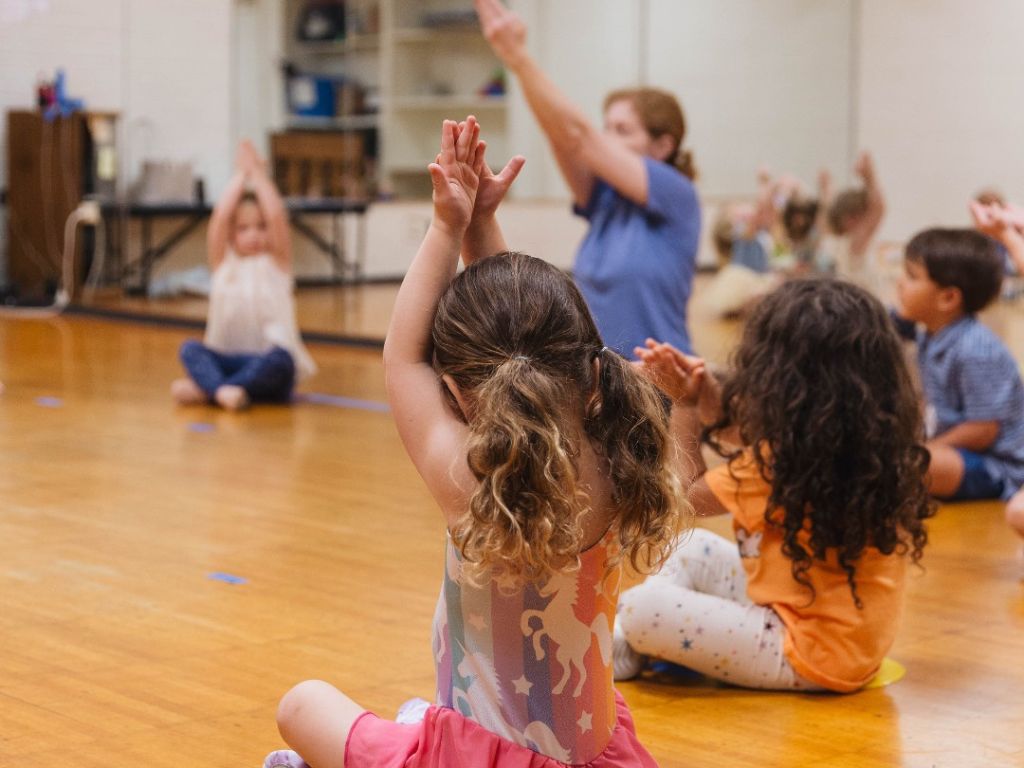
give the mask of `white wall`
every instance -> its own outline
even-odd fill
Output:
[[[701,173],[700,190],[708,196],[748,195],[753,191],[755,170],[762,165],[795,173],[812,184],[820,167],[827,167],[842,181],[848,177],[851,143],[850,74],[854,0],[563,0],[556,3],[537,0],[519,0],[514,4],[528,25],[530,49],[558,85],[598,123],[604,95],[612,88],[642,84],[666,88],[681,98],[688,121],[687,147],[693,151]],[[513,145],[531,160],[518,189],[518,197],[567,197],[567,191],[545,143],[513,81],[511,114]]]
[[[842,180],[847,177],[850,137],[850,87],[852,0],[714,0],[649,0],[644,63],[647,83],[672,90],[683,102],[688,121],[687,146],[693,150],[701,176],[700,189],[705,196],[750,195],[758,166],[791,172],[812,185],[820,167],[827,167]]]
[[[919,229],[936,224],[967,225],[966,201],[981,187],[995,185],[1013,200],[1024,201],[1024,71],[1021,56],[1024,27],[1024,3],[1017,0],[986,0],[972,3],[961,0],[862,0],[857,132],[862,145],[874,151],[889,207],[881,237],[903,241]]]

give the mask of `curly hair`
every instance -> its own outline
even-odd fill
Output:
[[[591,502],[581,482],[579,461],[585,438],[607,467],[617,514],[616,527],[621,548],[613,563],[625,556],[638,571],[651,571],[665,560],[677,527],[678,513],[685,503],[671,462],[673,454],[666,407],[658,392],[621,357],[605,349],[585,303],[570,277],[543,261],[518,253],[503,253],[475,262],[454,279],[439,303],[432,330],[435,370],[451,376],[471,405],[468,421],[467,462],[478,483],[463,517],[449,530],[471,579],[493,569],[518,581],[533,581],[576,566],[583,543],[583,519],[591,510]]]
[[[743,452],[727,450],[718,438],[729,425],[738,425],[743,444],[750,447],[762,477],[772,486],[765,515],[766,523],[782,529],[784,554],[792,561],[792,577],[815,594],[806,573],[814,561],[826,561],[828,551],[835,549],[856,606],[861,607],[856,587],[856,564],[867,546],[886,554],[908,552],[916,564],[928,539],[923,521],[935,512],[924,483],[930,455],[922,443],[923,431],[916,395],[893,324],[880,302],[861,288],[832,278],[790,281],[762,300],[750,317],[722,390],[723,411],[720,420],[708,428],[704,435],[719,453],[732,461]]]

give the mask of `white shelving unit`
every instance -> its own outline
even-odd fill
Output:
[[[426,167],[436,153],[441,120],[475,114],[481,122],[489,145],[489,155],[496,160],[505,156],[508,133],[507,100],[504,94],[487,95],[488,86],[501,76],[500,66],[481,34],[470,0],[346,0],[346,36],[341,40],[301,42],[296,33],[306,0],[287,0],[284,16],[284,57],[302,73],[329,77],[354,84],[350,93],[364,92],[363,109],[353,114],[339,101],[340,113],[328,116],[305,117],[288,114],[286,126],[298,130],[362,131],[376,154],[376,188],[384,195],[404,199],[429,197],[430,185]]]

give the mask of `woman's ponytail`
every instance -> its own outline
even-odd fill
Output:
[[[675,157],[674,166],[692,181],[696,181],[698,177],[698,172],[695,163],[692,151],[685,149],[681,145]]]

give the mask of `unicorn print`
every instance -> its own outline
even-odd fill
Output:
[[[532,638],[536,660],[543,660],[546,654],[541,642],[543,637],[547,637],[558,646],[554,657],[562,665],[563,676],[551,691],[556,695],[562,693],[570,679],[573,666],[577,670],[579,679],[572,695],[579,697],[587,677],[584,658],[592,643],[591,636],[596,636],[602,661],[606,665],[610,663],[612,637],[611,626],[606,615],[598,614],[589,626],[575,618],[573,607],[577,599],[577,573],[559,573],[551,577],[539,591],[540,596],[553,598],[542,611],[528,610],[523,612],[520,623],[524,636]],[[533,620],[539,620],[539,626],[534,629]]]

